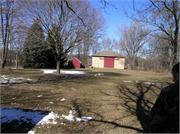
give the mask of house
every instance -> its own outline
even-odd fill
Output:
[[[101,52],[100,52],[96,54],[92,55],[92,67],[99,68],[111,68],[124,69],[125,61],[125,57],[113,51],[103,51]]]
[[[81,68],[82,64],[82,62],[76,58],[75,57],[68,62],[68,67],[71,68]]]

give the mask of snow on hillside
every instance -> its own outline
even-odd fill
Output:
[[[81,71],[70,71],[60,70],[60,73],[63,74],[77,74],[75,75],[83,74],[87,74],[85,72]],[[45,69],[41,69],[41,72],[42,70],[44,74],[51,73],[55,73],[56,71],[57,70]]]
[[[40,125],[40,126],[44,127],[44,125],[49,124],[53,124],[51,125],[57,124],[57,120],[61,120],[61,122],[66,119],[66,120],[73,121],[87,121],[92,119],[92,117],[79,117],[75,118],[74,115],[75,114],[79,112],[73,107],[70,109],[73,109],[69,111],[69,115],[63,115],[61,116],[56,113],[55,113],[51,111],[45,111],[33,110],[25,109],[15,108],[5,107],[1,107],[1,130],[5,129],[4,127],[3,129],[3,124],[12,123],[16,122],[15,123],[17,124],[10,126],[15,130],[16,128],[24,123],[31,124],[34,126],[36,125]],[[22,126],[23,131],[29,131],[28,134],[33,134],[36,132],[28,129],[30,128],[23,128]],[[62,123],[60,123],[60,125],[64,125],[66,124]]]

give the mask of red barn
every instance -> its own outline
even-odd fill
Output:
[[[71,68],[81,68],[82,64],[82,62],[76,58],[71,59],[68,63],[68,67]]]

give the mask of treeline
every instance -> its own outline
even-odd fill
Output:
[[[2,51],[1,63],[1,67],[4,68],[7,61],[7,56],[11,57],[9,52],[16,52],[16,68],[18,68],[18,64],[19,58],[23,56],[23,67],[28,68],[51,68],[55,66],[58,74],[60,71],[60,64],[67,60],[67,54],[74,49],[81,45],[82,46],[86,47],[87,51],[91,48],[100,37],[104,34],[106,24],[103,16],[102,15],[102,9],[93,7],[89,1],[60,0],[55,1],[53,0],[44,1],[30,0],[25,1],[13,0],[5,0],[0,3],[1,7],[0,14],[2,19],[1,24],[2,28],[1,32],[2,38],[1,40],[3,45],[1,49]]]
[[[110,50],[114,50],[119,53],[126,57],[126,68],[138,70],[145,70],[159,72],[170,72],[173,65],[180,61],[180,49],[179,45],[180,41],[179,37],[180,37],[179,31],[180,31],[179,27],[180,17],[180,0],[150,0],[145,2],[143,1],[134,1],[134,4],[129,5],[128,0],[123,6],[122,4],[122,9],[127,17],[132,20],[130,24],[126,22],[123,24],[118,26],[115,32],[118,37],[118,39],[106,37],[102,39],[102,45],[103,49]]]
[[[129,69],[153,71],[158,72],[169,72],[173,65],[179,61],[180,56],[179,52],[180,48],[178,44],[180,41],[179,37],[180,5],[180,0],[150,0],[145,2],[141,1],[136,1],[132,4],[127,6],[125,5],[121,7],[127,17],[132,20],[130,24],[126,23],[118,26],[115,32],[118,38],[112,38],[105,36],[106,22],[102,14],[103,10],[92,6],[89,1],[59,0],[56,1],[52,0],[45,1],[29,0],[25,1],[13,0],[3,0],[0,2],[1,8],[0,12],[1,18],[1,36],[0,40],[2,43],[1,50],[2,54],[1,59],[1,67],[4,68],[7,63],[15,63],[15,67],[18,68],[18,63],[23,65],[26,68],[56,68],[58,73],[59,73],[61,65],[68,59],[72,59],[74,56],[83,62],[83,66],[87,67],[91,65],[91,55],[104,50],[112,50],[117,52],[126,57],[126,62],[125,67]],[[104,0],[104,7],[108,6],[108,2]],[[117,8],[121,8],[117,5],[113,5],[117,7]]]

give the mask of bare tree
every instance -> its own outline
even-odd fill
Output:
[[[139,24],[135,23],[133,23],[128,27],[125,23],[123,26],[119,26],[118,25],[117,30],[116,32],[120,39],[119,40],[119,44],[122,49],[126,51],[128,56],[130,60],[130,65],[132,70],[135,66],[135,59],[137,56],[140,50],[144,45],[146,42],[147,44],[147,39],[149,32],[149,30],[144,28]]]
[[[15,39],[14,38],[13,43],[15,50],[16,55],[15,64],[15,69],[18,69],[18,63],[20,60],[21,58],[21,65],[22,63],[22,51],[23,45],[25,38],[25,33],[19,29],[22,27],[17,27],[16,31],[14,35]]]
[[[20,2],[16,0],[1,0],[0,5],[1,26],[1,33],[3,49],[1,59],[1,67],[4,68],[7,60],[8,52],[9,52],[8,49],[10,50],[9,59],[10,64],[11,66],[12,55],[13,57],[14,49],[16,49],[18,45],[20,49],[18,49],[17,53],[19,53],[19,51],[21,48],[17,42],[18,38],[19,38],[19,40],[22,40],[24,33],[21,32],[25,30],[23,26],[24,21],[23,20],[19,21],[21,17],[21,15],[20,8],[21,10]],[[21,37],[19,37],[17,35],[17,33],[21,34]],[[13,44],[15,43],[16,45]]]
[[[117,40],[116,42],[115,38],[112,39],[108,37],[104,37],[103,39],[102,37],[101,46],[103,50],[113,50],[115,47]]]
[[[47,1],[42,1],[30,0],[32,1],[27,1],[25,5],[25,9],[28,17],[34,18],[38,18],[43,27],[44,33],[50,37],[53,41],[53,43],[50,41],[46,40],[50,48],[53,50],[55,59],[57,64],[57,73],[60,73],[60,60],[73,48],[81,44],[85,39],[89,38],[88,42],[89,41],[92,41],[93,38],[98,35],[100,30],[102,30],[103,24],[103,20],[102,23],[99,23],[99,18],[103,18],[100,16],[99,10],[97,11],[93,8],[92,8],[90,3],[89,2],[81,1],[71,1],[73,0],[66,1],[62,0],[58,1],[51,0]]]
[[[154,33],[158,31],[165,33],[164,34],[167,36],[163,36],[163,38],[160,36],[158,37],[170,42],[171,54],[172,52],[171,59],[171,66],[175,64],[177,61],[178,41],[179,30],[180,12],[180,1],[178,0],[150,0],[145,2],[144,3],[144,4],[138,7],[141,7],[139,9],[137,7],[133,9],[133,12],[127,12],[127,11],[124,7],[124,11],[127,16],[131,19],[137,22],[143,22],[147,25],[148,25],[152,26],[153,30],[154,30],[151,35],[153,36],[155,35],[156,36],[158,35]],[[157,34],[160,35],[162,34]]]
[[[169,71],[171,68],[170,64],[171,58],[171,51],[170,51],[171,49],[169,44],[171,43],[163,39],[159,38],[159,36],[164,37],[162,36],[167,36],[163,33],[161,33],[161,35],[156,36],[158,37],[152,37],[151,35],[150,39],[151,38],[148,43],[148,49],[146,49],[146,55],[148,55],[148,58],[146,59],[147,61],[147,65],[150,66],[145,68],[148,70],[152,70],[158,72],[162,72]]]
[[[47,42],[50,47],[53,51],[55,60],[56,60],[57,66],[57,73],[60,73],[60,61],[63,56],[79,41],[79,37],[84,35],[80,35],[80,34],[81,33],[76,30],[78,26],[74,23],[78,20],[74,17],[74,14],[64,5],[66,5],[65,1],[56,1],[52,0],[48,1],[38,1],[30,0],[32,1],[27,1],[26,8],[28,9],[26,13],[28,13],[29,17],[38,18],[43,27],[44,33],[48,35],[51,40],[53,40],[53,44],[51,41],[47,40]],[[72,4],[73,6],[77,8],[78,2],[69,2],[68,5]],[[62,53],[62,48],[64,47],[66,46],[65,51],[66,52]]]
[[[3,1],[1,0],[0,3],[0,8],[1,24],[0,22],[1,26],[1,34],[3,47],[1,61],[1,67],[4,68],[5,66],[8,50],[9,40],[9,38],[11,33],[12,27],[12,26],[14,11],[14,1],[12,0],[3,0]]]
[[[93,43],[92,42],[91,50],[92,48],[92,53],[95,54],[99,51],[101,50],[99,38],[101,37],[96,37]]]
[[[91,7],[87,13],[89,14],[82,14],[83,20],[85,20],[86,23],[84,24],[88,24],[87,26],[91,27],[91,28],[86,36],[85,36],[77,47],[77,54],[78,54],[77,58],[81,60],[84,66],[86,66],[86,67],[90,65],[88,61],[89,61],[89,52],[91,48],[97,51],[99,46],[98,39],[100,39],[104,33],[105,28],[106,24],[104,19],[101,13],[101,11],[100,9],[96,9]],[[83,31],[84,31],[85,30],[85,26]]]

